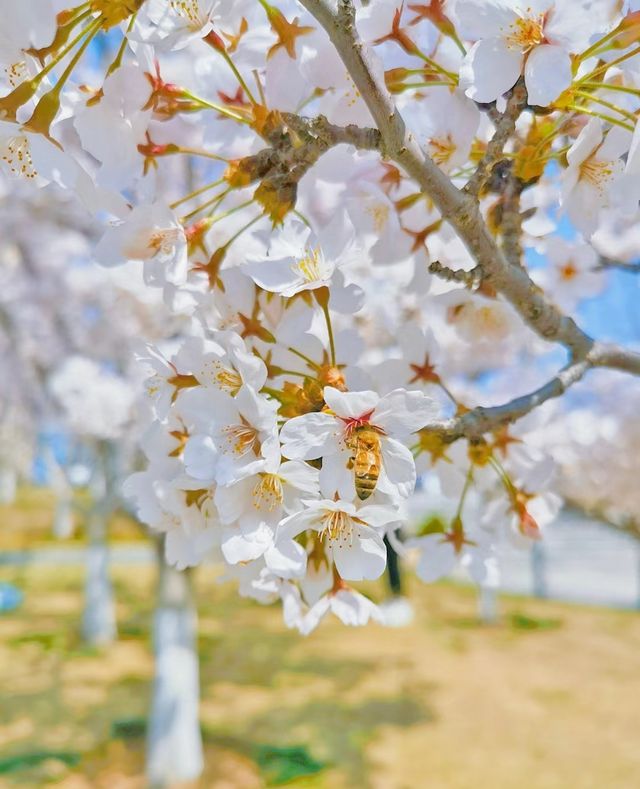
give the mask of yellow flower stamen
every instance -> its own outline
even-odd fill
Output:
[[[228,449],[236,455],[241,457],[253,451],[256,456],[259,455],[260,447],[260,443],[258,437],[258,431],[252,426],[246,423],[225,426],[221,431],[228,445]]]
[[[186,20],[191,28],[195,30],[199,29],[205,21],[200,13],[198,0],[170,0],[170,5],[173,11]]]
[[[530,16],[520,17],[510,25],[508,34],[504,37],[510,49],[516,49],[526,53],[544,41],[544,25],[545,17],[543,13],[535,16]]]
[[[603,191],[606,184],[613,174],[613,169],[611,161],[600,160],[590,157],[583,162],[580,167],[580,179],[589,183],[600,191]]]
[[[22,135],[18,135],[8,139],[1,151],[2,155],[2,159],[7,165],[12,174],[30,179],[34,179],[38,174],[34,166],[29,142],[26,136]]]
[[[254,487],[252,492],[254,503],[254,508],[259,509],[263,506],[271,512],[283,503],[284,495],[282,481],[278,475],[269,473],[260,474],[260,478]]]
[[[456,146],[452,139],[450,134],[446,134],[448,135],[437,138],[433,138],[429,140],[429,152],[434,162],[439,165],[447,163],[456,150]]]
[[[293,268],[295,273],[300,273],[306,282],[311,283],[319,281],[323,279],[323,263],[321,250],[317,247],[312,249],[307,249],[305,256],[295,262]]]
[[[323,527],[319,534],[321,540],[327,537],[331,542],[336,542],[341,546],[352,545],[353,541],[353,531],[354,523],[352,517],[348,514],[339,510],[337,511],[327,511],[322,519]]]

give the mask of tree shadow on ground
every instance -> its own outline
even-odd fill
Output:
[[[265,773],[264,765],[260,759],[260,751],[266,748],[286,755],[286,749],[303,749],[312,762],[326,768],[338,768],[346,777],[349,785],[365,789],[371,785],[370,766],[365,750],[366,745],[373,740],[381,727],[407,728],[417,724],[434,721],[435,716],[432,710],[413,696],[400,696],[371,698],[355,703],[342,702],[336,698],[315,700],[292,707],[274,707],[243,722],[242,726],[229,729],[205,728],[205,740],[254,758]],[[270,783],[281,783],[276,780]]]

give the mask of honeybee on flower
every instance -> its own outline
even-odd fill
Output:
[[[323,495],[330,497],[337,493],[343,499],[352,500],[360,487],[360,498],[368,498],[375,490],[390,496],[408,497],[415,486],[415,466],[412,454],[403,441],[437,416],[439,408],[433,400],[420,392],[397,389],[382,397],[372,391],[346,392],[327,386],[324,390],[324,398],[328,410],[295,417],[285,424],[280,433],[283,455],[291,459],[308,460],[322,458],[320,484]],[[354,453],[360,455],[356,473]]]

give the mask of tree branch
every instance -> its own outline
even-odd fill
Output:
[[[484,156],[480,161],[474,173],[463,188],[464,192],[476,198],[487,180],[490,176],[494,166],[501,160],[505,145],[515,130],[516,122],[527,103],[527,93],[523,78],[520,78],[512,89],[504,112],[494,120],[495,132],[488,144]]]
[[[639,353],[622,348],[614,344],[596,342],[588,356],[591,361],[593,366],[611,369],[629,373],[635,375],[640,376],[640,353]]]
[[[463,284],[469,288],[475,287],[481,282],[482,274],[479,267],[475,267],[471,270],[457,269],[452,269],[440,263],[440,261],[432,261],[429,265],[429,272],[437,276],[446,281],[453,282],[457,282]]]
[[[338,11],[334,12],[327,0],[298,0],[325,29],[367,106],[380,133],[379,147],[382,154],[394,160],[415,180],[436,206],[444,219],[451,224],[477,263],[483,278],[508,300],[531,329],[544,339],[564,345],[569,351],[570,363],[544,386],[533,392],[503,405],[489,408],[479,407],[461,416],[427,427],[448,442],[464,437],[479,437],[523,416],[545,401],[560,396],[592,367],[604,367],[640,375],[640,354],[617,347],[596,342],[578,326],[572,318],[563,314],[532,281],[524,267],[511,264],[497,244],[482,217],[474,191],[500,158],[500,154],[526,101],[526,91],[513,89],[506,112],[496,120],[496,132],[489,145],[471,189],[459,190],[424,151],[408,129],[382,79],[378,78],[368,50],[359,37],[351,15],[346,21]],[[338,9],[351,3],[340,0]]]
[[[570,364],[544,385],[532,392],[498,406],[487,407],[479,406],[462,415],[427,426],[427,430],[437,435],[446,443],[451,443],[461,438],[476,439],[514,422],[547,401],[561,396],[573,385],[581,380],[591,368],[606,368],[640,375],[640,354],[603,343],[596,343],[584,359]]]
[[[377,129],[360,127],[352,124],[343,127],[332,124],[323,116],[318,116],[314,118],[308,118],[291,113],[284,112],[281,116],[288,127],[306,140],[328,147],[340,144],[349,144],[363,150],[380,150],[381,136]]]
[[[602,256],[600,256],[598,265],[595,268],[595,270],[611,269],[617,269],[631,273],[640,273],[640,262],[632,262],[618,261]]]
[[[529,413],[546,401],[561,396],[571,386],[582,378],[592,365],[589,361],[584,360],[567,366],[547,383],[533,392],[514,399],[502,405],[489,407],[479,406],[462,415],[427,426],[428,432],[433,432],[447,444],[462,438],[473,440],[510,424]]]
[[[261,183],[253,197],[259,200],[275,221],[280,221],[286,212],[295,205],[298,185],[301,179],[325,152],[339,144],[350,144],[364,150],[380,150],[381,136],[377,129],[363,128],[353,125],[342,127],[331,124],[323,115],[310,119],[291,113],[272,112],[260,131],[261,136],[270,145],[257,153],[232,162],[226,173],[229,183],[234,186],[247,186],[255,182]]]
[[[510,170],[507,175],[502,204],[502,213],[500,225],[500,232],[502,239],[502,250],[505,257],[513,266],[523,266],[522,234],[521,194],[524,187],[523,182]]]
[[[484,222],[475,198],[456,187],[423,150],[408,130],[383,81],[378,79],[367,49],[359,37],[354,25],[342,25],[325,0],[298,0],[302,5],[323,25],[372,115],[381,134],[381,152],[396,161],[420,186],[436,205],[444,219],[450,223],[482,269],[486,280],[510,302],[526,323],[544,339],[566,345],[573,358],[583,358],[593,345],[593,340],[579,328],[573,319],[562,314],[555,305],[548,301],[523,268],[511,266],[495,242]]]

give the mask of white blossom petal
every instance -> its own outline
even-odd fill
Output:
[[[387,552],[382,538],[374,529],[361,525],[350,542],[331,541],[333,559],[337,569],[343,579],[351,581],[374,580],[379,577],[385,571]]]
[[[460,86],[465,92],[467,96],[478,102],[490,102],[497,99],[514,85],[521,73],[522,68],[523,56],[518,50],[510,49],[506,42],[500,38],[491,38],[477,41],[465,57],[460,70]]]
[[[283,455],[290,460],[306,460],[318,458],[322,456],[327,446],[337,434],[337,427],[335,418],[325,413],[320,412],[302,415],[289,420],[282,428],[280,434]]]
[[[542,45],[533,49],[527,59],[525,67],[525,81],[527,89],[529,103],[533,105],[547,106],[557,98],[564,90],[570,86],[572,80],[571,61],[569,53],[560,46]]]
[[[422,428],[437,417],[440,408],[434,399],[417,390],[396,389],[383,397],[376,407],[371,421],[390,435],[408,435]]]

